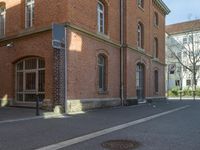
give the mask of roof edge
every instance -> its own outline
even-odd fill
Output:
[[[165,3],[161,0],[153,0],[155,4],[156,4],[163,10],[165,15],[168,15],[171,11]]]

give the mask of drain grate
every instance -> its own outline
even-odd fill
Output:
[[[105,148],[109,150],[133,150],[137,148],[141,145],[139,142],[132,140],[109,140],[111,141],[107,141],[101,144],[103,148]]]

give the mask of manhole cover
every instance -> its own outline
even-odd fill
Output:
[[[109,140],[111,141],[107,141],[103,143],[102,142],[102,147],[110,150],[133,150],[137,148],[141,145],[139,142],[132,140]]]

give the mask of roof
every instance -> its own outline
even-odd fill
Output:
[[[170,10],[165,3],[161,0],[153,0],[154,3],[163,11],[165,15],[168,15],[171,11]]]
[[[200,30],[200,19],[191,21],[185,22],[183,22],[175,24],[169,25],[166,26],[166,32],[169,34],[177,34],[186,32],[191,31],[195,31]]]

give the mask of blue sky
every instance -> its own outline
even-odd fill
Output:
[[[200,0],[163,0],[168,7],[170,8],[171,12],[166,18],[166,24],[173,24],[175,23],[187,21],[196,19],[200,19]]]

